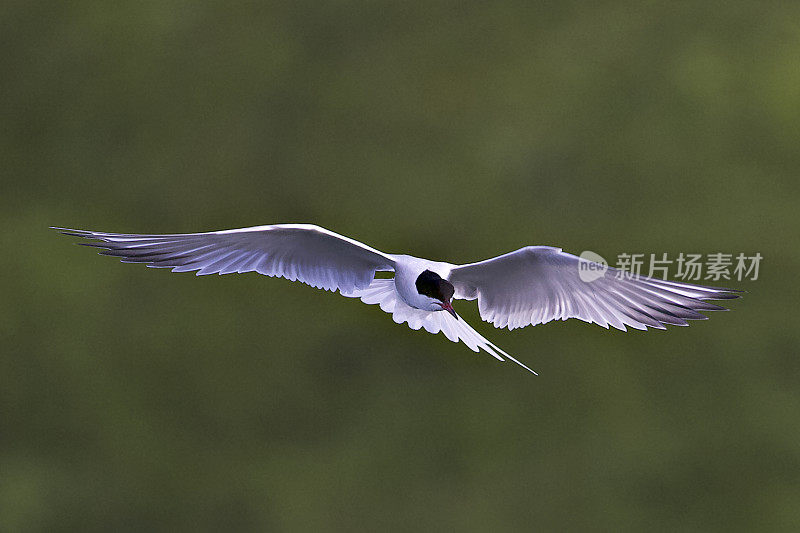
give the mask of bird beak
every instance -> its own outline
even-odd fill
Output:
[[[450,302],[443,302],[440,304],[442,308],[450,313],[454,318],[458,319],[458,316],[452,306]]]

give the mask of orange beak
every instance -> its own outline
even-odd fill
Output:
[[[448,311],[454,318],[458,319],[458,316],[452,306],[450,302],[448,301],[449,302],[444,302],[440,303],[442,309]]]

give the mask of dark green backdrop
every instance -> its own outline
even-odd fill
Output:
[[[221,3],[158,0],[145,3],[6,1],[0,9],[0,108],[2,281],[0,303],[0,529],[10,531],[120,529],[249,529],[299,531],[458,530],[466,531],[575,530],[787,531],[800,529],[800,334],[797,326],[800,136],[800,9],[795,2],[511,2],[493,3],[381,2]],[[255,274],[200,278],[104,259],[47,229],[51,225],[126,232],[191,232],[279,222],[313,222],[387,250],[464,263],[532,244],[556,245],[573,252],[589,249],[611,258],[622,252],[760,252],[764,257],[759,280],[731,284],[749,292],[711,320],[661,332],[616,332],[570,320],[508,333],[480,321],[473,302],[456,306],[488,338],[541,372],[540,378],[444,339],[401,327],[374,306]]]

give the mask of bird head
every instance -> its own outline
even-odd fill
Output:
[[[457,315],[452,307],[451,300],[454,294],[454,286],[449,282],[430,270],[424,270],[418,277],[415,284],[418,293],[432,299],[432,303],[440,308],[439,310],[443,310],[447,311],[457,319]]]

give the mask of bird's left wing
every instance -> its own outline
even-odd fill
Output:
[[[121,234],[69,229],[56,227],[52,228],[65,234],[99,241],[85,245],[104,249],[100,254],[120,257],[123,262],[143,263],[151,267],[171,268],[175,272],[197,271],[197,275],[256,272],[269,276],[280,276],[292,281],[296,280],[318,288],[346,292],[369,287],[376,271],[393,270],[395,263],[391,256],[361,243],[315,225],[301,224],[281,224],[202,233],[178,234]]]
[[[664,324],[687,325],[686,320],[708,318],[697,311],[724,310],[703,300],[738,298],[736,290],[665,281],[643,276],[633,276],[615,269],[590,262],[556,248],[545,246],[530,246],[498,257],[475,263],[453,267],[448,278],[455,288],[455,298],[477,299],[481,317],[497,327],[515,328],[572,318],[625,330],[626,326],[644,330],[648,327],[664,329]],[[581,276],[581,267],[586,272],[596,272],[600,276]]]

